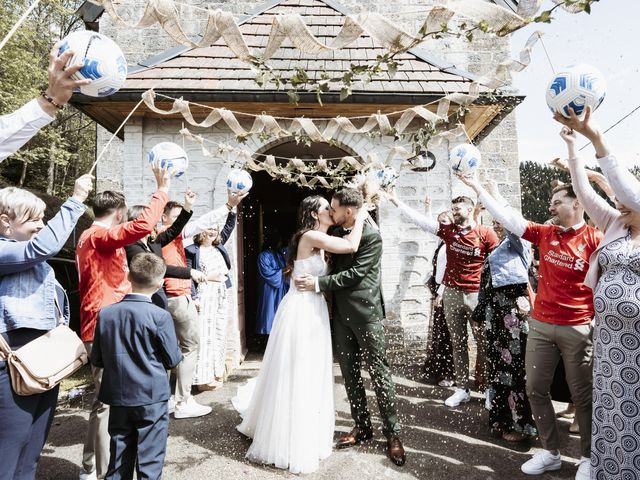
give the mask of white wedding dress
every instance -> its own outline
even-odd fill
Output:
[[[237,395],[231,401],[244,420],[237,428],[240,432],[254,439],[246,455],[250,461],[265,464],[272,464],[279,468],[288,469],[293,473],[309,473],[318,469],[320,460],[330,456],[332,449],[335,419],[330,325],[327,304],[322,294],[308,291],[302,292],[297,290],[293,284],[279,305],[258,376],[239,388]],[[292,278],[304,274],[319,276],[326,273],[326,265],[322,253],[295,262]]]

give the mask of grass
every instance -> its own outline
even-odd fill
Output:
[[[60,387],[60,396],[64,396],[71,390],[78,387],[85,386],[93,386],[93,380],[91,374],[90,366],[86,364],[72,375],[66,378],[61,382]]]

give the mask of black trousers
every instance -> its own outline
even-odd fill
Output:
[[[110,444],[110,457],[108,470],[106,480],[129,480],[133,478],[133,473],[135,468],[138,480],[157,480],[161,479],[165,455],[168,432],[169,418],[167,401],[143,406],[129,407],[111,406],[110,411],[108,428],[111,439]]]

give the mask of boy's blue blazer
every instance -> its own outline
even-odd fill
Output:
[[[100,402],[114,406],[141,406],[166,401],[170,398],[170,391],[167,370],[173,368],[182,360],[183,356],[179,348],[172,318],[168,312],[152,304],[149,298],[140,294],[129,294],[120,302],[103,308],[99,314],[90,359],[93,365],[104,369],[99,397]]]

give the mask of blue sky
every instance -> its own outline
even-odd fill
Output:
[[[599,69],[605,76],[607,83],[607,94],[603,103],[595,113],[595,119],[601,130],[605,130],[640,104],[640,39],[637,28],[640,17],[640,0],[601,0],[593,5],[591,14],[571,14],[560,9],[554,11],[554,19],[551,24],[534,24],[512,34],[511,44],[514,57],[521,50],[530,34],[536,30],[544,32],[543,41],[552,63],[556,71],[564,66],[579,63],[588,63]],[[552,76],[552,71],[541,43],[534,47],[531,65],[521,72],[514,74],[514,84],[527,98],[516,110],[518,129],[519,155],[521,161],[534,160],[546,163],[557,156],[566,157],[566,149],[558,134],[560,127],[551,117],[545,101],[545,89]],[[611,150],[620,158],[631,164],[640,165],[640,109],[606,134]],[[593,147],[589,146],[581,152],[591,164],[593,157]],[[546,10],[553,5],[549,0],[542,5]],[[587,141],[580,141],[580,147]]]

